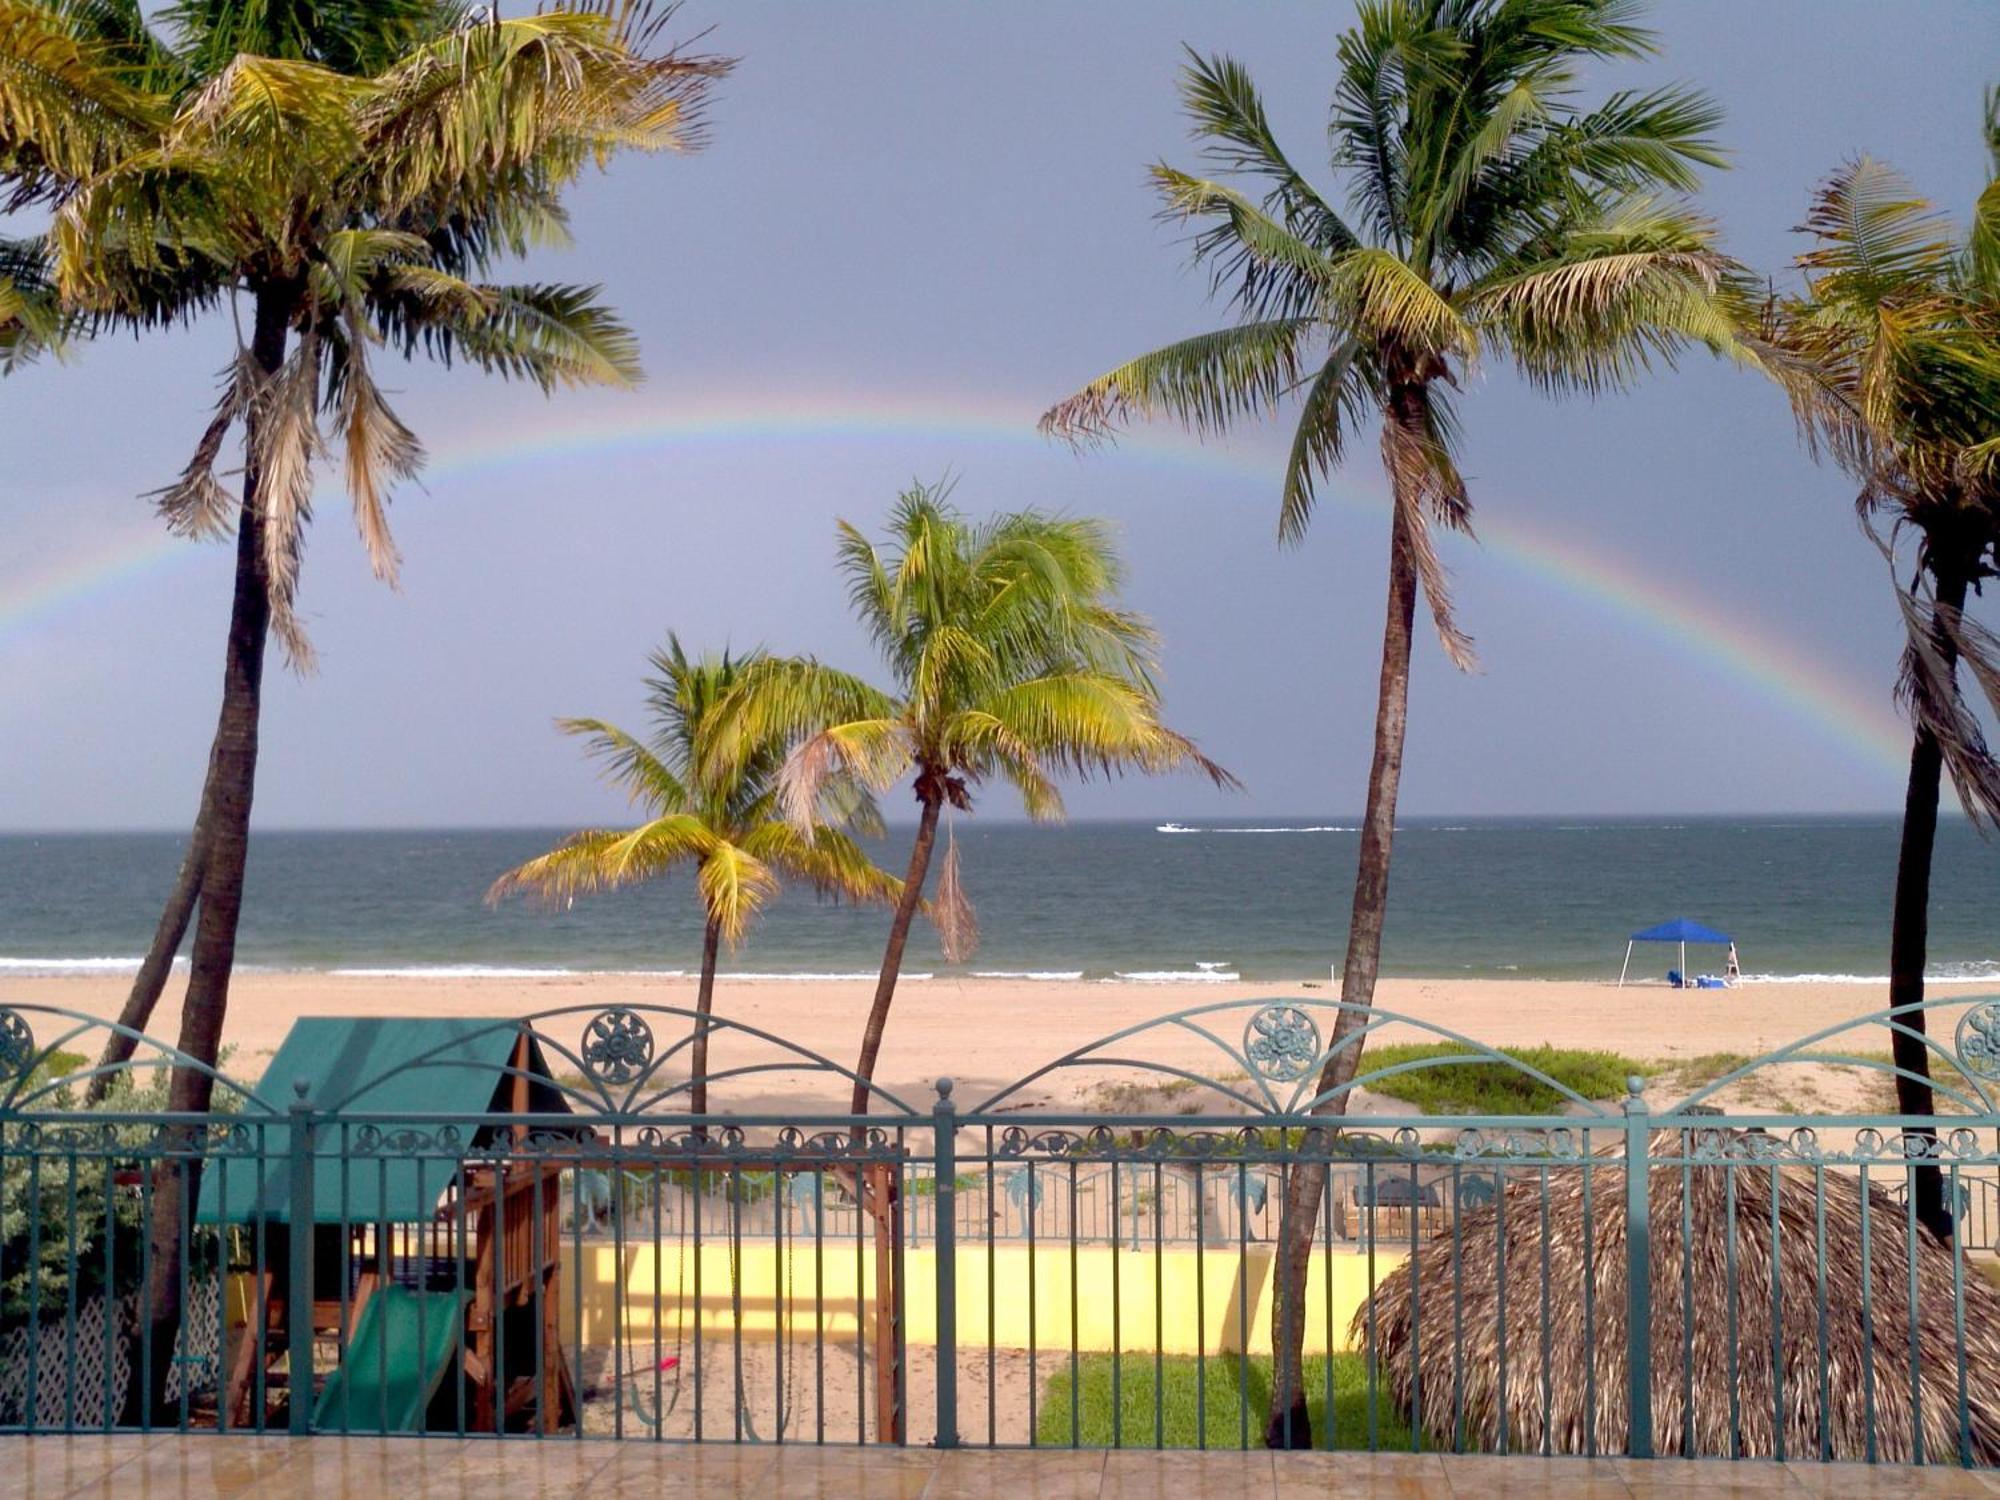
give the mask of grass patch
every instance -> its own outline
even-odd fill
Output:
[[[1207,1085],[1194,1079],[1162,1075],[1134,1081],[1114,1081],[1098,1084],[1091,1095],[1097,1112],[1140,1116],[1167,1114],[1192,1115],[1227,1105],[1226,1098]],[[1243,1080],[1241,1072],[1221,1077],[1218,1081],[1227,1084]]]
[[[1568,1101],[1564,1095],[1509,1063],[1486,1060],[1419,1068],[1366,1082],[1369,1090],[1417,1107],[1430,1114],[1542,1114],[1559,1112]],[[1642,1063],[1615,1053],[1544,1046],[1512,1050],[1508,1055],[1554,1079],[1589,1101],[1622,1098],[1629,1076],[1649,1076],[1659,1070],[1658,1064]],[[1469,1048],[1452,1043],[1371,1045],[1361,1059],[1360,1070],[1364,1075],[1411,1062],[1478,1055]]]
[[[1868,1108],[1879,1113],[1895,1113],[1897,1109],[1896,1089],[1898,1080],[1894,1074],[1883,1070],[1893,1066],[1893,1054],[1886,1050],[1843,1050],[1801,1053],[1798,1059],[1837,1067],[1851,1072],[1864,1071],[1867,1079]],[[1925,1056],[1931,1082],[1939,1090],[1951,1089],[1966,1099],[1979,1100],[1982,1091],[1956,1065],[1935,1051],[1927,1050]],[[1963,1115],[1967,1112],[1964,1106],[1940,1092],[1935,1097],[1936,1112],[1941,1115]]]
[[[1036,1417],[1036,1441],[1042,1445],[1067,1446],[1152,1448],[1158,1443],[1169,1448],[1236,1449],[1245,1445],[1245,1412],[1249,1448],[1261,1447],[1269,1401],[1271,1361],[1268,1357],[1212,1356],[1200,1362],[1190,1356],[1168,1356],[1158,1363],[1159,1413],[1155,1414],[1156,1364],[1153,1354],[1126,1354],[1120,1358],[1118,1400],[1114,1415],[1111,1354],[1083,1354],[1078,1358],[1074,1426],[1070,1369],[1066,1361],[1044,1384]],[[1364,1449],[1369,1438],[1366,1364],[1358,1354],[1332,1356],[1333,1422],[1326,1421],[1328,1360],[1320,1355],[1306,1357],[1304,1382],[1315,1441],[1320,1448]],[[1377,1396],[1375,1438],[1383,1449],[1410,1449],[1411,1434],[1380,1387]]]
[[[1658,1065],[1656,1070],[1670,1077],[1682,1088],[1691,1092],[1704,1087],[1750,1063],[1753,1058],[1748,1054],[1737,1052],[1712,1052],[1684,1059],[1673,1059]]]

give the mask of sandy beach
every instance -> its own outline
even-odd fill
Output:
[[[1378,990],[1378,1006],[1505,1048],[1543,1044],[1612,1050],[1643,1061],[1668,1061],[1721,1052],[1760,1054],[1887,1004],[1883,986],[1833,983],[1760,983],[1728,991],[1673,991],[1660,986],[1560,981],[1386,979]],[[932,979],[899,988],[877,1076],[879,1084],[920,1107],[930,1101],[932,1080],[950,1074],[966,1105],[1103,1036],[1185,1008],[1236,1003],[1215,1017],[1215,1031],[1235,1045],[1252,1000],[1288,995],[1327,998],[1325,982],[1160,985],[1078,982]],[[591,1008],[619,1005],[693,1006],[692,981],[625,975],[429,978],[250,972],[235,977],[225,1038],[232,1075],[254,1081],[295,1017],[303,1015],[507,1017],[577,1007],[580,1013],[544,1025],[551,1037],[574,1038]],[[787,1040],[844,1065],[853,1060],[873,984],[852,980],[719,981],[716,1014]],[[54,1006],[106,1017],[116,1014],[129,982],[123,975],[11,979],[4,990],[8,1002]],[[745,1111],[773,1105],[844,1107],[837,1079],[765,1076],[718,1094],[721,1105]],[[1207,1042],[1177,1027],[1126,1042],[1119,1052],[1218,1074],[1230,1066]],[[1057,1073],[1015,1100],[1062,1107],[1086,1105],[1111,1073],[1098,1067]],[[741,1036],[718,1042],[716,1068],[766,1059],[770,1051]],[[171,1040],[179,1023],[177,976],[149,1032]],[[1887,1033],[1871,1027],[1844,1039],[1845,1051],[1885,1052]],[[1933,1012],[1933,1029],[1947,1038],[1958,1008]],[[1426,1040],[1416,1027],[1389,1026],[1383,1040]],[[1939,987],[1938,997],[1972,999],[1981,985]]]

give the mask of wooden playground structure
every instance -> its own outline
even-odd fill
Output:
[[[579,1401],[561,1319],[563,1173],[574,1164],[561,1158],[492,1159],[407,1152],[367,1159],[330,1155],[320,1141],[314,1159],[313,1222],[302,1228],[281,1212],[291,1186],[264,1173],[254,1204],[210,1176],[203,1184],[203,1219],[253,1226],[264,1242],[231,1326],[221,1412],[229,1427],[266,1426],[272,1393],[313,1401],[315,1427],[397,1431],[461,1425],[469,1431],[559,1430],[576,1422]],[[565,1114],[531,1033],[517,1029],[472,1057],[448,1056],[435,1074],[417,1066],[402,1076],[460,1109],[468,1082],[480,1110],[513,1115]],[[377,1028],[365,1048],[371,1066],[389,1069],[438,1049],[438,1023],[346,1022],[303,1019],[274,1059],[266,1078],[313,1077],[293,1070],[341,1053],[333,1028]],[[308,1317],[315,1344],[331,1343],[339,1359],[324,1381],[290,1370],[292,1323]],[[292,1307],[288,1270],[294,1233],[310,1234],[313,1295],[310,1308]],[[500,1128],[517,1148],[526,1142],[530,1127],[521,1121]]]
[[[285,1080],[365,1114],[373,1126],[340,1120],[319,1127],[313,1143],[309,1225],[290,1222],[295,1190],[277,1150],[250,1182],[243,1165],[204,1174],[200,1219],[256,1238],[255,1262],[236,1271],[217,1421],[233,1429],[270,1428],[276,1401],[307,1401],[316,1431],[563,1432],[582,1420],[577,1357],[566,1328],[565,1237],[582,1242],[580,1226],[565,1230],[564,1207],[578,1204],[572,1173],[665,1170],[678,1174],[819,1173],[840,1183],[866,1213],[874,1251],[869,1335],[874,1430],[880,1442],[903,1440],[900,1167],[894,1160],[857,1162],[834,1151],[763,1156],[755,1148],[681,1145],[663,1160],[647,1148],[612,1148],[570,1110],[531,1029],[491,1022],[302,1018],[271,1061],[260,1094]],[[292,1305],[294,1234],[310,1235],[311,1305]],[[469,1116],[465,1139],[434,1126],[399,1128],[386,1119],[405,1109],[414,1117]],[[314,1371],[296,1371],[295,1324],[308,1319]],[[480,1114],[514,1117],[498,1125],[474,1123]],[[347,1092],[354,1077],[385,1080]]]

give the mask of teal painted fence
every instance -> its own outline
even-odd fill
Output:
[[[1675,1100],[1589,1100],[1520,1061],[1419,1021],[1296,998],[1195,1007],[1100,1040],[1002,1087],[939,1084],[914,1103],[878,1089],[872,1116],[812,1110],[815,1089],[845,1095],[847,1070],[755,1028],[710,1020],[711,1097],[748,1101],[741,1112],[688,1115],[686,1057],[696,1017],[669,1007],[563,1010],[505,1022],[430,1023],[402,1052],[389,1032],[318,1041],[253,1085],[214,1072],[210,1113],[165,1112],[164,1078],[194,1064],[148,1038],[102,1080],[90,1063],[111,1028],[89,1017],[29,1004],[0,1009],[0,1422],[4,1430],[427,1431],[509,1439],[1165,1446],[1331,1446],[1990,1466],[2000,1461],[2000,1296],[1993,1266],[2000,1187],[2000,1001],[1981,996],[1843,1021]],[[1756,1080],[1789,1065],[1836,1066],[1889,1083],[1883,1033],[1923,1036],[1940,1109],[1930,1116],[1750,1114]],[[1498,1117],[1332,1116],[1398,1072],[1486,1064],[1518,1070],[1547,1089],[1558,1112]],[[1066,1081],[1110,1072],[1169,1085],[1178,1112],[1105,1113],[1058,1105]],[[1309,1350],[1296,1406],[1271,1401],[1273,1323],[1289,1316]],[[1370,1072],[1365,1043],[1390,1025],[1464,1048]],[[1328,1064],[1358,1049],[1353,1077],[1322,1094]]]

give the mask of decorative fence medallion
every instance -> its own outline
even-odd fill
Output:
[[[1986,1080],[2000,1080],[2000,1001],[1988,1000],[1969,1009],[1960,1020],[1955,1034],[1955,1047],[1959,1064],[1967,1073]]]
[[[1266,1006],[1254,1014],[1246,1027],[1244,1038],[1245,1055],[1253,1071],[1264,1079],[1281,1082],[1294,1081],[1304,1076],[1317,1060],[1320,1049],[1320,1036],[1316,1023],[1304,1010],[1290,1005],[1275,1004]]]
[[[601,1013],[590,1021],[583,1036],[582,1061],[585,1072],[597,1083],[610,1085],[627,1085],[645,1073],[653,1053],[653,1036],[649,1026],[639,1015],[629,1009],[615,1008]]]
[[[24,1017],[10,1009],[0,1009],[0,1083],[26,1072],[36,1050],[32,1030]]]

